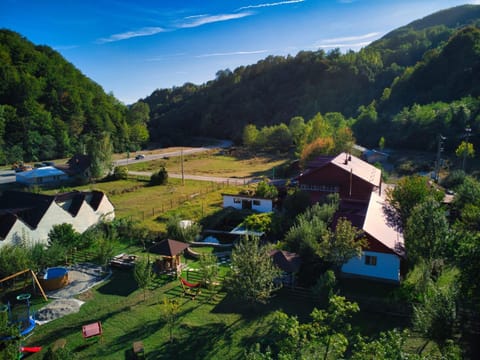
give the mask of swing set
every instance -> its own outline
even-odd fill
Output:
[[[47,297],[37,277],[34,272],[30,269],[25,269],[27,270],[24,270],[8,276],[2,279],[0,279],[0,285],[4,283],[4,282],[25,274],[30,273],[33,281],[33,285],[35,289],[35,284],[36,284],[42,295],[45,301],[48,301]],[[24,285],[24,290],[26,287],[27,283],[27,279],[26,277]]]

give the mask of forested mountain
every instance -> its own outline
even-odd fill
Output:
[[[36,46],[17,33],[7,30],[0,30],[0,164],[22,161],[35,161],[67,156],[83,148],[88,139],[95,139],[102,136],[105,131],[109,133],[115,150],[122,150],[127,147],[135,148],[148,139],[146,124],[148,117],[148,109],[140,104],[130,110],[111,95],[106,94],[100,86],[85,76],[57,52],[46,46]]]
[[[343,55],[337,50],[326,53],[322,50],[300,52],[295,56],[271,56],[252,65],[218,71],[216,79],[202,85],[186,84],[180,87],[157,90],[144,100],[151,108],[150,136],[155,140],[176,142],[190,135],[206,135],[231,138],[240,142],[244,127],[250,123],[259,127],[288,122],[296,115],[310,120],[317,113],[341,112],[346,118],[351,118],[358,143],[375,146],[383,135],[388,145],[434,148],[439,131],[461,133],[466,124],[477,130],[479,103],[479,58],[480,40],[478,27],[480,23],[480,6],[465,5],[438,12],[393,31],[358,52],[350,51]],[[419,144],[417,130],[427,137]]]

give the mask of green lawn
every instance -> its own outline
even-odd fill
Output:
[[[240,187],[201,181],[186,180],[183,186],[180,179],[169,179],[168,184],[160,186],[149,186],[148,182],[134,179],[94,183],[74,188],[78,190],[91,190],[96,189],[105,192],[115,208],[116,217],[120,218],[127,217],[138,221],[152,231],[163,231],[165,227],[165,220],[174,213],[185,219],[190,219],[196,221],[221,209],[223,192],[235,193],[239,191]],[[55,193],[60,190],[50,190],[45,193]],[[72,189],[64,188],[59,191],[67,191]]]
[[[215,151],[211,151],[204,153],[185,156],[183,164],[184,173],[194,175],[201,175],[223,177],[236,177],[240,178],[265,176],[270,177],[273,175],[273,168],[281,166],[289,161],[285,157],[269,156],[257,156],[250,158],[238,158],[234,156],[224,155]],[[173,157],[168,159],[162,159],[145,162],[133,162],[127,166],[130,171],[147,171],[152,172],[158,170],[162,165],[166,167],[167,171],[173,173],[181,173],[181,157]]]
[[[147,299],[143,301],[143,292],[138,291],[131,272],[125,271],[115,271],[111,279],[80,298],[88,299],[79,312],[36,328],[33,334],[26,342],[30,345],[40,345],[46,347],[61,338],[67,339],[67,347],[77,353],[80,358],[124,359],[131,348],[133,341],[142,340],[147,352],[147,359],[226,359],[239,358],[244,347],[255,342],[267,329],[265,325],[269,313],[276,308],[292,308],[296,305],[287,301],[276,301],[269,306],[261,308],[259,313],[254,313],[245,305],[227,298],[224,292],[211,292],[206,289],[194,300],[183,296],[178,280],[165,283],[165,279],[159,279],[154,290],[147,291]],[[176,298],[181,304],[179,317],[174,332],[175,341],[170,345],[168,331],[160,315],[163,297]],[[100,320],[105,331],[101,341],[84,341],[81,335],[81,325]],[[41,355],[35,355],[30,359],[38,359]]]
[[[26,345],[48,347],[57,340],[63,338],[67,340],[67,347],[77,353],[80,359],[96,358],[107,359],[129,359],[132,343],[138,340],[143,341],[148,359],[240,359],[244,349],[261,340],[268,332],[271,313],[275,310],[282,310],[287,313],[297,315],[301,321],[306,321],[315,305],[314,299],[295,296],[283,291],[278,292],[269,304],[258,306],[254,309],[249,305],[228,297],[224,292],[218,290],[212,291],[205,289],[193,300],[182,296],[182,290],[178,281],[163,277],[157,279],[154,287],[146,292],[146,301],[142,291],[138,290],[131,271],[116,270],[109,280],[78,298],[86,301],[79,313],[69,315],[35,329],[32,336],[25,341]],[[352,320],[354,326],[366,334],[375,334],[379,331],[406,326],[405,320],[383,314],[361,313]],[[168,328],[161,315],[163,297],[179,300],[180,312],[173,332],[174,342],[170,344]],[[80,333],[82,325],[101,320],[104,331],[102,339],[98,341],[85,341]],[[415,348],[423,342],[417,338],[413,338],[408,341],[408,346]],[[195,282],[195,273],[189,273],[190,281]],[[35,354],[30,359],[41,359],[40,354]]]

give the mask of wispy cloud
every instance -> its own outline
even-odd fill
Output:
[[[373,33],[369,33],[362,35],[353,36],[347,37],[343,37],[327,39],[326,39],[320,42],[324,43],[329,43],[346,42],[350,42],[362,40],[372,39],[377,37],[381,34],[378,32],[371,32]]]
[[[195,57],[200,58],[208,57],[223,56],[231,56],[244,55],[259,54],[266,53],[270,50],[257,50],[253,51],[237,51],[233,52],[215,53],[211,53],[203,54],[195,56]]]
[[[313,48],[321,48],[325,49],[336,48],[346,48],[357,49],[366,46],[379,37],[382,34],[378,32],[374,32],[366,34],[354,36],[334,38],[326,39],[318,41],[313,45]]]
[[[145,27],[140,29],[114,34],[106,38],[101,38],[96,41],[101,44],[106,43],[120,41],[129,39],[137,37],[150,36],[166,31],[166,30],[160,27]]]
[[[107,43],[120,41],[138,37],[151,36],[163,32],[187,28],[193,28],[208,24],[233,20],[253,15],[251,12],[238,12],[240,13],[220,14],[212,15],[208,14],[194,15],[183,18],[183,22],[175,25],[168,29],[161,27],[144,27],[139,29],[111,35],[107,37],[98,39],[96,42],[99,44],[103,44]]]
[[[326,49],[341,48],[347,48],[356,49],[364,47],[370,44],[371,43],[369,40],[368,42],[348,43],[339,43],[323,44],[319,44],[313,47],[318,48]]]
[[[207,15],[190,16],[185,20],[191,20],[184,23],[178,26],[180,28],[193,28],[212,23],[220,22],[238,19],[252,15],[252,13],[248,12],[240,12],[242,13],[229,14]]]
[[[184,19],[193,19],[197,18],[206,17],[210,15],[208,14],[200,14],[198,15],[194,15],[185,17]]]
[[[297,3],[301,3],[305,1],[306,0],[286,0],[284,1],[277,2],[271,3],[265,3],[253,5],[244,6],[237,9],[236,11],[240,11],[243,10],[260,8],[278,6],[292,4]]]

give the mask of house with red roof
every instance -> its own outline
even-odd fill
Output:
[[[347,275],[365,277],[395,282],[400,282],[402,264],[405,257],[403,234],[390,224],[384,210],[387,201],[382,197],[382,185],[381,170],[366,162],[348,153],[342,153],[337,156],[322,156],[317,158],[308,165],[308,169],[297,178],[300,189],[309,192],[312,203],[323,200],[328,194],[337,193],[340,199],[339,210],[335,216],[334,223],[342,216],[347,219],[356,227],[363,230],[368,245],[363,249],[361,258],[351,258],[342,268],[342,272]]]
[[[299,175],[297,179],[300,189],[309,192],[311,198],[313,203],[320,201],[327,195],[331,193],[338,193],[341,199],[355,200],[368,202],[370,195],[374,191],[380,193],[382,187],[381,170],[370,164],[350,154],[344,152],[336,156],[320,156],[308,164],[307,170]]]
[[[5,191],[0,197],[0,247],[6,244],[17,244],[24,241],[30,244],[40,243],[47,244],[48,234],[54,225],[69,223],[77,232],[82,233],[90,227],[102,220],[112,220],[115,215],[113,206],[105,194],[99,191],[82,192],[76,191],[53,195],[47,195],[16,191]]]

